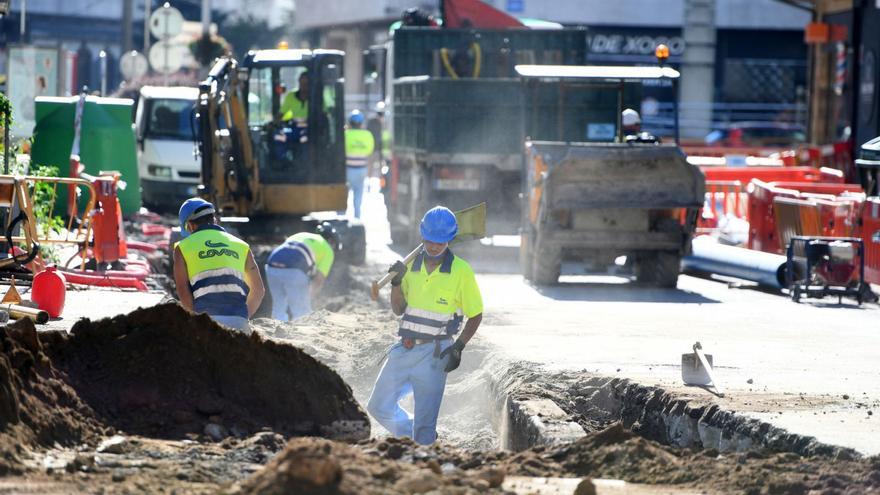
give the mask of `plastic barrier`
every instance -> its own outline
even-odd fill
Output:
[[[865,251],[865,278],[869,283],[880,284],[880,198],[872,197],[866,200],[861,211],[861,238],[863,239]]]
[[[157,244],[138,241],[127,241],[128,247],[130,250],[143,252],[146,253],[153,253],[160,248],[156,245]]]
[[[760,180],[753,180],[748,186],[748,212],[749,226],[748,249],[773,253],[782,253],[782,248],[777,234],[776,217],[773,199],[780,196],[798,200],[799,194],[798,190],[777,188]]]
[[[103,275],[98,272],[85,273],[65,270],[63,273],[68,283],[88,285],[92,286],[122,288],[128,288],[135,289],[139,291],[147,291],[148,288],[143,280],[133,277],[127,277],[115,275]]]
[[[725,167],[721,168],[709,167],[700,167],[707,181],[738,181],[746,185],[754,179],[766,182],[809,182],[844,183],[843,173],[838,170],[827,168],[799,167]]]
[[[698,232],[706,232],[711,231],[718,227],[719,218],[731,216],[746,220],[746,205],[747,197],[744,192],[743,184],[738,181],[724,181],[706,180],[706,200],[697,224]]]
[[[861,186],[854,184],[803,182],[765,182],[758,180],[753,180],[748,187],[749,248],[772,253],[783,253],[788,238],[797,235],[810,235],[844,237],[858,235],[858,228],[861,205],[865,198]],[[780,206],[786,210],[780,217]]]
[[[158,224],[145,223],[141,225],[141,230],[144,235],[149,236],[158,236],[167,237],[170,233],[170,228],[166,226]]]

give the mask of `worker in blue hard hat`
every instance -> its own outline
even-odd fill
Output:
[[[183,203],[179,211],[179,222],[183,239],[174,246],[174,277],[181,305],[188,310],[207,314],[218,323],[236,330],[249,332],[248,320],[259,308],[265,291],[261,275],[249,246],[245,242],[230,234],[217,224],[215,206],[202,198],[190,198]]]
[[[396,274],[392,280],[391,302],[393,313],[402,316],[398,332],[401,340],[391,348],[376,381],[367,406],[371,415],[394,436],[410,436],[419,444],[430,444],[437,439],[436,425],[448,373],[458,368],[464,347],[476,332],[482,320],[483,303],[473,270],[467,262],[452,253],[448,245],[455,237],[458,229],[455,215],[446,207],[436,206],[425,214],[419,226],[424,248],[411,263],[396,262],[388,271]],[[411,391],[414,397],[414,413],[401,408],[399,401]],[[463,321],[464,329],[454,342]]]
[[[300,232],[289,237],[271,252],[265,266],[267,282],[272,300],[272,318],[283,321],[288,321],[312,313],[312,300],[320,291],[332,267],[336,252],[340,247],[338,233],[330,222],[323,222],[316,227],[315,232]]]
[[[354,215],[356,219],[361,217],[361,207],[364,189],[364,185],[368,170],[369,159],[375,149],[375,141],[371,132],[363,128],[365,117],[359,110],[355,109],[351,113],[349,119],[349,125],[345,132],[346,168],[346,176],[349,188],[352,193]]]

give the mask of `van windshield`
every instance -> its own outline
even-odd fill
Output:
[[[194,139],[191,121],[194,103],[190,100],[180,99],[155,99],[150,102],[149,109],[149,115],[144,137],[158,139],[171,139],[190,140]]]

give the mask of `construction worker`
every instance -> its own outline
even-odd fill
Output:
[[[437,439],[436,424],[448,373],[458,368],[463,350],[480,325],[483,311],[482,298],[470,265],[449,250],[448,245],[455,237],[458,228],[454,214],[445,207],[437,206],[428,211],[421,220],[420,231],[423,241],[423,250],[408,266],[399,260],[388,271],[397,273],[392,280],[391,301],[393,313],[403,315],[399,328],[400,342],[392,346],[376,381],[367,407],[371,415],[394,436],[409,436],[421,444],[430,444]],[[398,402],[411,391],[414,396],[414,414],[403,409]],[[468,318],[461,334],[453,343],[453,338],[458,332],[464,317]]]
[[[627,143],[637,142],[638,143],[660,143],[660,139],[648,132],[642,131],[640,114],[633,109],[627,108],[621,113],[623,134]]]
[[[345,132],[346,166],[348,187],[352,193],[355,218],[361,218],[361,206],[369,160],[375,148],[375,141],[371,132],[362,128],[365,120],[363,114],[356,109],[351,112],[349,119],[349,127]]]
[[[339,248],[339,241],[337,232],[330,222],[323,222],[316,228],[315,233],[301,232],[288,237],[285,242],[273,250],[268,259],[265,267],[268,287],[272,298],[272,318],[283,321],[288,321],[312,313],[312,301],[321,289],[329,273],[334,261],[335,253]]]
[[[641,119],[639,113],[631,108],[627,108],[622,111],[622,123],[623,133],[625,136],[636,135],[641,131]]]
[[[183,203],[179,211],[182,240],[174,246],[174,277],[181,305],[188,310],[207,314],[218,323],[237,330],[249,332],[248,320],[259,308],[265,291],[260,272],[249,246],[243,241],[228,233],[217,224],[214,205],[200,198],[190,198]]]
[[[279,116],[281,121],[293,121],[296,127],[303,131],[307,128],[308,120],[309,84],[310,77],[308,71],[300,73],[298,81],[299,85],[297,90],[285,94],[279,110]]]

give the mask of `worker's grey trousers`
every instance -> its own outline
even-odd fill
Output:
[[[432,444],[437,438],[436,426],[446,382],[447,374],[444,370],[449,357],[438,358],[434,356],[435,344],[429,343],[416,345],[411,349],[407,349],[399,343],[392,347],[375,383],[367,408],[370,414],[393,435],[398,437],[409,436],[420,444]],[[412,413],[402,408],[399,402],[410,393],[414,394],[414,409]],[[447,339],[441,342],[441,350],[451,346],[453,340]]]

